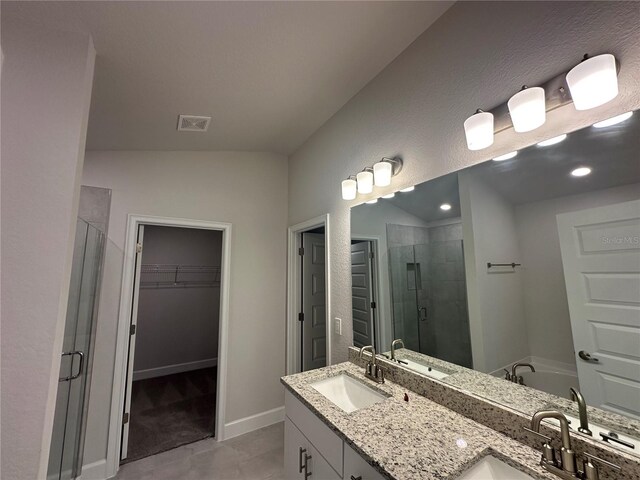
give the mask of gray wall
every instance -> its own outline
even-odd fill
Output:
[[[108,245],[105,278],[113,280],[121,266],[127,214],[151,215],[232,223],[230,270],[230,308],[229,331],[226,423],[283,406],[283,391],[278,379],[285,373],[285,343],[287,162],[285,156],[256,152],[200,152],[88,151],[82,182],[113,189],[109,233],[112,249]],[[96,343],[95,358],[84,465],[105,459],[108,439],[107,434],[113,386],[115,346],[117,332],[119,293],[117,282],[110,281],[111,288],[103,288]],[[93,395],[94,391],[104,392],[103,396]]]
[[[139,298],[134,371],[134,379],[139,371],[203,361],[217,358],[220,297],[220,287],[164,288],[140,288]],[[151,226],[145,226],[142,264],[170,264],[212,266],[221,267],[222,232],[209,230]],[[149,372],[147,376],[163,375],[161,371]]]
[[[379,195],[422,182],[567,131],[571,131],[619,113],[640,107],[640,92],[636,87],[640,70],[640,8],[633,2],[458,2],[350,101],[291,156],[289,174],[289,225],[326,213],[331,214],[331,316],[343,318],[343,336],[332,334],[334,362],[345,360],[351,339],[349,207],[365,200],[343,201],[340,195],[340,181],[384,156],[400,155],[406,160],[403,170],[388,188],[377,188],[375,194]],[[549,112],[546,124],[537,130],[523,134],[508,130],[497,135],[493,147],[473,153],[466,148],[463,121],[478,108],[491,108],[506,101],[523,84],[535,85],[568,69],[577,63],[585,52],[612,52],[621,61],[620,94],[609,104],[590,111],[579,112],[571,105]]]
[[[1,32],[3,54],[1,104],[3,121],[1,136],[2,178],[1,182],[2,228],[2,324],[1,347],[2,383],[1,388],[2,460],[0,477],[15,480],[43,478],[46,474],[60,364],[60,356],[68,295],[81,175],[95,56],[91,39],[86,35],[49,30],[23,22],[9,15],[3,9]]]

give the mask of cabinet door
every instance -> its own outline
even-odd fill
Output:
[[[285,459],[284,472],[286,480],[305,480],[305,471],[307,474],[307,480],[340,480],[340,477],[313,446],[291,421],[287,416],[285,419],[285,450],[284,457]],[[305,464],[306,457],[306,470],[299,468]],[[304,450],[301,454],[301,449]]]
[[[384,477],[363,459],[358,453],[345,443],[344,446],[344,480],[384,480]]]

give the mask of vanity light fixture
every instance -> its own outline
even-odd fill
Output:
[[[561,142],[567,138],[567,134],[563,134],[558,136],[542,141],[537,144],[537,146],[541,147],[545,147],[549,146],[554,145]]]
[[[467,144],[469,150],[481,150],[493,144],[494,138],[494,117],[492,113],[483,111],[479,108],[475,113],[464,121],[464,127]]]
[[[521,133],[531,131],[539,127],[545,123],[546,117],[545,90],[540,87],[534,87],[530,88],[525,85],[521,90],[510,98],[507,103],[513,126],[515,131]]]
[[[411,186],[400,190],[400,192],[405,193],[407,193],[415,190],[415,186]]]
[[[503,161],[516,157],[518,153],[518,151],[513,151],[506,154],[493,158],[494,161]]]
[[[381,160],[373,165],[374,183],[377,186],[386,186],[390,185],[392,176],[393,166],[391,163],[384,160]]]
[[[618,124],[628,119],[633,115],[633,111],[629,111],[620,115],[598,122],[593,124],[593,127],[598,128],[603,128]]]
[[[395,193],[393,192],[382,196],[382,198],[387,199],[393,198],[395,195]]]
[[[618,95],[617,67],[615,57],[610,54],[603,54],[590,58],[586,54],[581,63],[572,68],[566,75],[566,79],[576,110],[588,110],[602,105],[610,101]]]
[[[367,204],[376,204],[378,201],[377,197],[376,199],[374,199],[364,202]]]
[[[571,171],[571,175],[575,177],[581,177],[589,175],[591,172],[591,168],[587,167],[579,167]]]
[[[371,168],[368,168],[360,172],[356,175],[357,185],[357,189],[358,193],[363,194],[370,194],[373,190],[373,184],[374,176]]]
[[[440,205],[440,209],[444,211],[448,211],[452,208],[450,204],[446,203]]]
[[[351,177],[347,179],[342,181],[342,198],[345,200],[352,200],[356,198],[357,192],[357,184],[356,180]]]

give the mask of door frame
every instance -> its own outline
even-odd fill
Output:
[[[373,270],[372,274],[373,280],[372,291],[376,305],[374,323],[376,338],[374,342],[376,351],[384,352],[381,340],[382,324],[383,311],[388,307],[386,301],[380,293],[382,282],[382,271],[380,267],[380,236],[374,235],[364,235],[354,234],[349,241],[366,241],[371,243],[371,249],[374,254]],[[393,338],[393,321],[391,321],[391,331],[387,333]]]
[[[218,336],[219,344],[216,401],[216,426],[215,439],[222,442],[225,438],[227,367],[229,313],[231,244],[232,224],[228,223],[202,220],[132,214],[128,214],[124,249],[123,272],[120,300],[113,385],[107,449],[107,479],[116,475],[120,465],[120,457],[122,422],[125,403],[129,342],[129,328],[131,321],[138,226],[146,225],[214,230],[222,232],[222,252],[220,302],[220,316]]]
[[[330,240],[330,217],[328,213],[294,225],[288,228],[287,243],[287,308],[286,369],[287,374],[297,373],[301,371],[299,342],[300,332],[298,317],[301,305],[300,300],[300,257],[297,250],[301,246],[300,239],[300,233],[320,227],[325,227],[325,276],[326,346],[327,366],[331,364],[331,321]]]

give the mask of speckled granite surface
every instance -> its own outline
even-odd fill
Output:
[[[467,388],[468,384],[462,387],[453,384],[452,380],[459,372],[441,381],[427,377],[381,357],[379,361],[387,370],[387,378],[451,410],[531,447],[539,448],[540,442],[538,438],[523,429],[530,426],[531,414],[522,412],[523,408],[514,408],[475,393]],[[600,480],[616,480],[629,479],[640,480],[640,457],[612,447],[593,438],[572,432],[572,444],[575,452],[586,452],[623,467],[622,474],[606,466],[600,469]],[[540,432],[552,438],[554,446],[560,447],[560,429],[543,421]],[[358,359],[358,349],[349,347],[349,359],[362,369],[366,361]],[[511,390],[521,387],[491,376],[490,382],[503,382]],[[522,403],[527,404],[526,395],[522,395],[522,390],[516,390]],[[462,367],[458,367],[462,373],[474,372]],[[433,367],[440,368],[439,361],[433,361]],[[489,376],[478,373],[478,378],[485,378]],[[500,383],[496,388],[503,388]]]
[[[531,415],[541,409],[552,407],[579,417],[577,404],[566,398],[559,397],[533,388],[512,383],[496,377],[463,367],[406,349],[397,350],[397,358],[407,358],[420,363],[429,365],[452,374],[441,381],[444,383],[461,388],[509,407],[516,408],[526,414]],[[640,422],[623,416],[592,407],[587,407],[590,421],[609,428],[620,433],[625,433],[634,437],[640,438]]]
[[[281,378],[282,383],[326,424],[358,452],[369,463],[387,478],[399,480],[454,479],[486,455],[492,454],[537,479],[556,479],[539,466],[540,453],[533,449],[450,410],[391,381],[380,385],[364,378],[363,369],[349,361],[341,364]],[[379,390],[390,396],[386,400],[351,413],[346,413],[311,387],[311,383],[344,373],[373,388]],[[404,395],[409,391],[409,402],[404,402]]]

